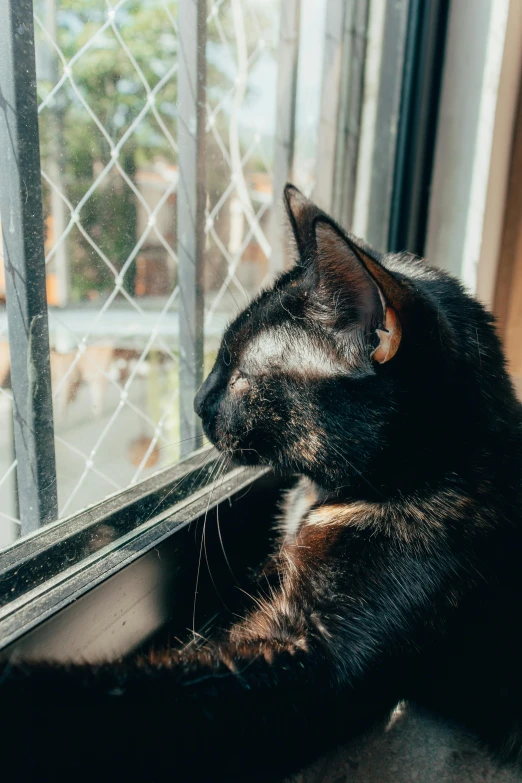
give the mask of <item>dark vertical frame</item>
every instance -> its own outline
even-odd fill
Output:
[[[392,251],[407,250],[423,256],[427,222],[429,195],[435,148],[435,140],[450,0],[430,0],[429,4],[421,0],[411,0],[411,8],[409,17],[398,133],[394,184],[390,218],[388,248]]]
[[[41,185],[32,0],[3,0],[0,4],[0,172],[0,203],[4,248],[7,308],[11,359],[11,374],[19,504],[22,534],[26,534],[57,518],[57,494],[48,326]]]
[[[204,344],[203,297],[205,179],[205,84],[206,0],[180,0],[178,8],[178,43],[179,51],[178,88],[178,165],[179,175],[177,209],[179,305],[179,368],[180,454],[184,456],[200,446],[202,441],[201,425],[193,410],[193,399],[202,381]]]

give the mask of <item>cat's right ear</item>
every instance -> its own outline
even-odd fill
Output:
[[[315,233],[314,222],[316,218],[324,213],[300,191],[289,182],[285,187],[284,192],[284,200],[288,217],[290,222],[299,254],[302,259],[308,252],[312,252],[315,244]]]
[[[316,253],[310,268],[316,311],[316,316],[333,329],[341,330],[355,326],[363,327],[366,331],[374,329],[379,339],[379,343],[370,357],[380,364],[390,361],[396,354],[401,344],[403,315],[410,304],[410,292],[393,274],[365,251],[364,243],[356,243],[349,237],[330,219],[321,217],[315,221],[316,243]]]

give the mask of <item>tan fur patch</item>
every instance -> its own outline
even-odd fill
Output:
[[[304,522],[303,531],[308,527],[325,528],[332,528],[348,526],[357,526],[362,529],[374,527],[393,537],[399,537],[404,543],[425,542],[444,530],[446,519],[476,527],[482,528],[490,525],[486,510],[469,497],[452,490],[444,490],[425,498],[407,498],[401,501],[390,501],[382,503],[360,502],[344,504],[328,504],[312,510]]]
[[[365,517],[372,513],[372,504],[362,503],[351,503],[347,504],[324,505],[312,511],[307,518],[306,524],[317,526],[348,525],[360,521],[361,517]]]

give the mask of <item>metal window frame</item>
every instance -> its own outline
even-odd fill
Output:
[[[160,472],[141,483],[111,497],[74,516],[47,526],[33,535],[20,540],[0,553],[0,651],[43,621],[70,604],[118,571],[129,565],[191,522],[248,487],[267,473],[267,469],[231,468],[222,475],[219,469],[222,459],[212,447],[207,445],[174,467]]]
[[[105,561],[101,560],[59,579],[10,615],[0,627],[0,659],[15,659],[62,662],[107,662],[135,652],[146,645],[172,643],[173,638],[190,640],[193,636],[192,630],[206,634],[211,622],[228,623],[235,619],[234,612],[241,614],[252,590],[252,576],[265,561],[271,546],[270,523],[278,506],[281,489],[287,486],[270,472],[258,471],[253,475],[241,477],[211,485],[196,498],[190,497],[182,508],[174,507],[169,525],[175,525],[172,533],[154,529],[126,543],[124,551],[125,561],[107,571]],[[111,564],[120,551],[117,547],[110,555]]]
[[[57,517],[58,511],[46,287],[35,59],[32,0],[7,0],[0,4],[0,168],[4,184],[0,189],[0,211],[2,216],[9,340],[11,348],[11,377],[13,396],[14,435],[17,463],[18,502],[23,536]]]
[[[450,0],[433,0],[429,4],[419,0],[410,0],[401,101],[398,126],[395,170],[389,222],[388,249],[392,251],[407,250],[420,256],[424,255],[424,249],[427,226],[429,196],[435,151],[435,133],[437,125]]]
[[[179,63],[178,70],[178,169],[179,173],[177,205],[179,302],[179,374],[180,452],[182,457],[201,446],[203,434],[200,422],[193,409],[193,399],[203,380],[204,322],[203,284],[205,235],[204,228],[205,194],[205,97],[206,61],[205,53],[207,8],[205,0],[180,0],[178,8]]]

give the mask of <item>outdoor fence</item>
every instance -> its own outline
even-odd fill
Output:
[[[384,249],[395,229],[392,192],[397,188],[396,162],[407,141],[401,107],[414,94],[412,69],[424,17],[420,2],[375,0],[263,0],[85,0],[4,0],[0,7],[0,207],[2,222],[6,312],[0,314],[0,369],[3,439],[0,449],[0,545],[140,480],[143,476],[186,455],[203,444],[201,427],[192,407],[193,398],[214,355],[223,325],[259,287],[290,264],[283,236],[281,198],[284,182],[293,180],[344,224]]]

